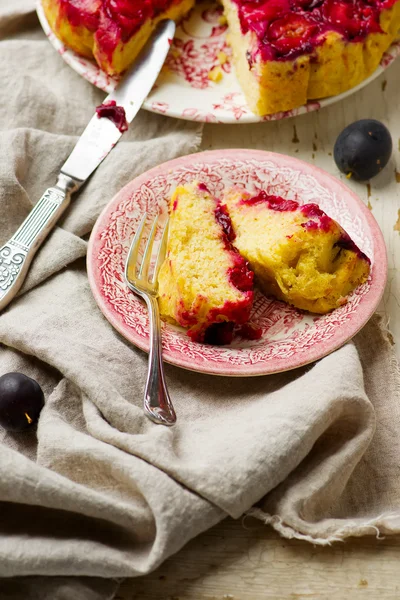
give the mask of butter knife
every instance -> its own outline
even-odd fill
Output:
[[[15,296],[23,283],[34,255],[53,227],[69,205],[73,193],[77,191],[101,163],[119,140],[122,133],[110,119],[105,117],[100,118],[95,114],[79,139],[71,154],[61,169],[55,186],[47,189],[14,235],[0,249],[0,311],[4,308]],[[175,23],[169,19],[161,22],[139,55],[133,66],[114,91],[105,99],[104,104],[113,101],[125,110],[126,123],[130,123],[135,117],[154,84],[166,59],[175,31]]]

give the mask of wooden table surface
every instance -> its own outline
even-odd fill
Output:
[[[269,528],[254,520],[238,521],[228,519],[192,541],[154,573],[142,578],[125,581],[118,595],[118,600],[305,600],[309,598],[325,600],[400,600],[400,538],[390,537],[383,540],[372,538],[354,539],[328,547],[315,547],[308,543],[281,538]],[[386,169],[368,184],[343,179],[366,203],[381,226],[386,241],[389,261],[388,285],[379,311],[389,320],[398,357],[400,357],[400,87],[400,58],[384,74],[361,91],[343,101],[317,112],[282,121],[253,125],[205,125],[202,147],[204,150],[222,148],[254,148],[274,151],[295,156],[318,166],[335,175],[340,176],[332,157],[335,138],[346,125],[360,118],[375,118],[382,121],[388,126],[393,138],[393,157]]]

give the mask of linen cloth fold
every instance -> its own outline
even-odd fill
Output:
[[[303,538],[316,543],[327,543],[351,535],[400,532],[400,488],[397,475],[400,438],[397,433],[400,379],[393,351],[378,318],[374,318],[353,341],[316,364],[285,374],[250,379],[227,379],[187,372],[167,365],[166,374],[179,419],[174,429],[155,426],[143,415],[141,403],[148,356],[123,340],[104,319],[91,295],[85,269],[87,237],[102,208],[125,183],[149,168],[168,159],[194,151],[200,143],[200,126],[141,112],[128,132],[72,203],[71,208],[39,252],[19,297],[0,316],[0,374],[18,370],[38,380],[47,398],[36,430],[19,435],[0,430],[1,455],[0,468],[0,598],[101,600],[113,597],[120,578],[146,574],[196,535],[230,515],[235,518],[247,513],[265,520],[286,536]],[[10,3],[0,0],[0,67],[3,85],[0,90],[0,246],[11,235],[54,178],[104,95],[67,67],[40,32],[29,0]]]

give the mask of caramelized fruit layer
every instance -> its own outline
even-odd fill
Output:
[[[120,29],[122,41],[126,42],[137,32],[146,20],[153,19],[170,7],[172,4],[180,2],[177,0],[66,0],[60,0],[61,9],[66,17],[70,24],[76,27],[83,26],[93,32],[97,30],[101,24],[102,19],[106,17],[112,20]]]
[[[391,8],[397,0],[239,0],[232,0],[237,6],[242,33],[252,32],[256,35],[258,42],[258,48],[264,59],[292,59],[302,54],[311,54],[315,47],[324,43],[327,33],[333,31],[339,33],[345,40],[357,42],[362,41],[371,33],[383,33],[380,21],[382,12]]]

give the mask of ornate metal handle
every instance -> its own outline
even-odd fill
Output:
[[[142,296],[145,300],[149,311],[150,333],[149,366],[144,398],[144,409],[149,418],[155,423],[167,425],[173,425],[176,421],[176,415],[167,388],[164,377],[164,371],[162,357],[162,343],[161,328],[158,304],[156,297],[151,295],[143,294]]]
[[[70,202],[71,195],[81,184],[66,175],[60,174],[56,186],[48,188],[11,239],[0,248],[0,311],[12,300],[19,290],[26,276],[30,264],[36,252]]]

